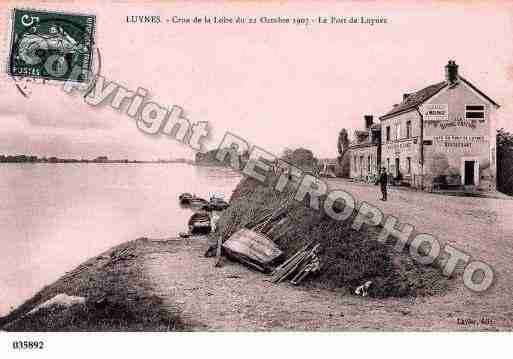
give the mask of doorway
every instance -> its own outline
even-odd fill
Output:
[[[464,185],[474,185],[475,183],[474,173],[475,171],[475,161],[471,160],[472,161],[465,161],[464,164]]]

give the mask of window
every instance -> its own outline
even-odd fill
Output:
[[[368,161],[367,172],[370,173],[371,171],[371,158],[372,157],[368,156]]]
[[[411,158],[409,157],[407,157],[407,173],[410,174],[411,172]]]
[[[395,139],[397,140],[401,138],[400,133],[400,124],[396,124],[395,127]]]
[[[407,121],[406,124],[406,138],[410,138],[412,137],[411,128],[411,121]]]
[[[353,160],[354,165],[353,167],[356,173],[358,169],[357,162],[357,157],[355,154],[354,158],[354,162]]]
[[[364,167],[364,156],[362,156],[364,155],[360,156],[360,172],[363,173]]]
[[[485,110],[484,105],[466,105],[465,110],[465,118],[468,119],[483,119],[485,118],[484,114]]]
[[[390,172],[390,160],[388,157],[386,161],[387,165],[387,172]]]
[[[390,141],[390,126],[387,126],[386,129],[386,141]]]

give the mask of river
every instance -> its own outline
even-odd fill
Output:
[[[5,314],[40,290],[44,285],[49,284],[85,260],[117,244],[140,237],[163,238],[176,236],[178,232],[186,230],[191,211],[179,207],[177,197],[181,192],[190,192],[205,197],[212,193],[223,193],[227,201],[240,178],[239,174],[224,168],[191,166],[187,164],[46,164],[42,163],[28,164],[2,163],[0,167],[0,240],[1,255],[0,268],[0,316]]]

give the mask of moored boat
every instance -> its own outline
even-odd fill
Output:
[[[209,204],[209,202],[203,198],[197,197],[194,196],[190,201],[189,204],[192,206],[198,207],[202,207]]]
[[[229,207],[229,205],[223,198],[217,197],[213,196],[215,197],[211,197],[208,205],[210,210],[221,211]]]
[[[179,201],[181,205],[188,205],[201,208],[202,207],[209,204],[210,203],[206,200],[202,198],[189,193],[182,193],[179,197]]]
[[[179,200],[180,204],[190,204],[193,198],[192,194],[188,193],[182,193],[181,195],[180,193]]]

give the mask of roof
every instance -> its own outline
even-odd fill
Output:
[[[469,81],[463,77],[461,76],[459,76],[459,78],[475,91],[485,98],[493,104],[498,107],[500,107],[500,105],[481,91],[474,85]]]
[[[408,111],[415,108],[425,102],[443,89],[449,84],[445,81],[428,86],[416,92],[409,94],[407,98],[402,102],[384,115],[379,118],[384,119],[391,117],[396,114]],[[501,106],[481,91],[474,85],[469,81],[460,75],[458,75],[458,78],[490,102],[499,108]]]
[[[376,146],[378,142],[372,141],[373,136],[370,135],[372,131],[381,131],[381,123],[372,124],[372,125],[364,130],[355,130],[354,134],[355,140],[349,144],[349,148],[367,147]]]
[[[384,115],[379,118],[384,119],[392,116],[392,115],[412,109],[418,106],[426,101],[447,86],[447,82],[443,81],[429,86],[418,91],[413,93],[409,94],[407,98],[402,102]]]
[[[362,136],[368,137],[369,133],[368,130],[355,130],[355,136],[360,137],[364,137]]]

